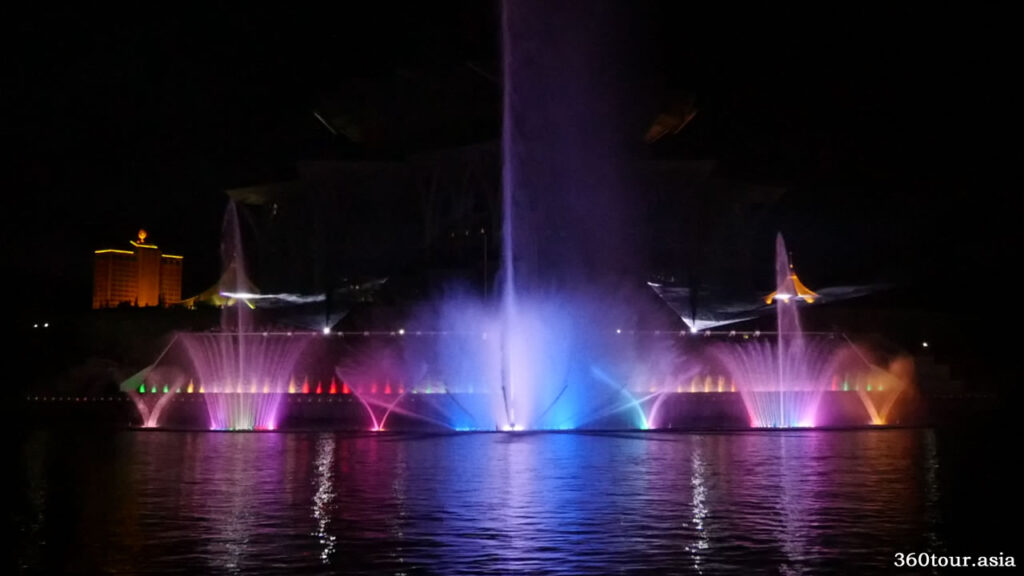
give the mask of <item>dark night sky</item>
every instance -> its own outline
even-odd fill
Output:
[[[225,188],[286,177],[294,160],[316,156],[333,145],[310,111],[347,78],[383,76],[401,69],[427,70],[470,63],[497,71],[498,8],[488,1],[410,8],[404,3],[375,3],[372,9],[343,4],[328,13],[310,9],[268,12],[211,7],[200,13],[170,12],[102,13],[86,7],[22,14],[9,19],[4,80],[5,134],[9,144],[4,227],[7,274],[33,280],[25,289],[8,285],[30,311],[88,307],[90,250],[129,239],[140,225],[148,228],[153,239],[200,263],[216,250]],[[879,241],[823,257],[824,262],[873,279],[882,271],[902,270],[899,280],[951,290],[970,289],[972,274],[986,274],[988,286],[1000,286],[1000,266],[1017,260],[1016,220],[1022,195],[1005,175],[1017,135],[1009,85],[1015,72],[1008,14],[982,12],[976,6],[918,9],[854,5],[850,9],[807,12],[771,7],[726,14],[669,4],[647,6],[636,33],[638,69],[653,76],[638,84],[638,102],[670,103],[674,95],[694,90],[700,110],[692,138],[685,133],[652,149],[652,156],[712,155],[734,177],[791,186],[784,206],[795,221],[817,223],[786,232],[797,242],[811,242],[819,230],[879,228]]]

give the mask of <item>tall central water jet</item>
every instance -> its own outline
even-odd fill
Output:
[[[608,338],[635,312],[622,302],[620,280],[639,267],[628,233],[631,208],[621,197],[625,176],[625,143],[633,139],[622,104],[625,67],[621,67],[628,10],[611,2],[505,1],[502,6],[503,72],[504,87],[502,148],[503,230],[499,331],[501,428],[576,428],[633,403],[624,385],[607,375],[626,343]],[[642,414],[624,425],[643,426]]]
[[[512,372],[512,336],[515,332],[512,323],[515,317],[515,264],[513,256],[513,249],[515,236],[513,222],[512,193],[515,187],[515,170],[513,150],[513,137],[511,42],[509,30],[509,2],[506,0],[502,6],[502,31],[503,75],[505,92],[503,102],[503,124],[501,148],[503,157],[502,168],[502,197],[503,217],[501,298],[500,371],[502,400],[505,412],[506,428],[512,430],[516,428],[514,413],[514,382]]]
[[[640,203],[627,198],[631,145],[641,146],[647,115],[633,104],[637,95],[634,59],[629,57],[636,6],[614,1],[508,0],[502,4],[503,93],[502,174],[502,255],[497,299],[488,301],[455,292],[426,305],[415,322],[444,335],[421,347],[419,338],[404,338],[400,353],[403,378],[412,392],[442,392],[444,397],[428,401],[419,396],[388,403],[366,398],[379,414],[393,413],[456,429],[505,429],[646,428],[645,404],[672,376],[671,348],[641,344],[635,332],[648,295],[642,283],[644,265],[635,238],[643,228],[635,223]],[[381,370],[369,349],[362,356],[339,367],[339,375],[350,381],[372,381]]]

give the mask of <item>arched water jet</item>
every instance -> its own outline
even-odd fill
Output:
[[[382,429],[382,425],[378,421],[369,403],[363,398],[361,394],[353,390],[351,393],[362,405],[371,419],[372,427],[371,431],[379,431]]]
[[[891,413],[897,401],[912,384],[914,377],[914,363],[910,357],[902,355],[889,360],[887,368],[880,367],[877,359],[871,358],[870,351],[866,352],[847,338],[848,346],[844,349],[841,363],[844,373],[852,374],[856,383],[853,390],[862,404],[868,417],[868,424],[879,426],[889,424]]]
[[[391,413],[406,394],[407,393],[403,392],[396,397],[394,401],[389,404],[384,414],[378,427],[383,430],[388,418]]]
[[[631,409],[635,409],[636,415],[639,420],[637,427],[641,429],[648,429],[648,420],[642,409],[642,403],[655,395],[655,393],[638,400],[629,392],[627,384],[620,384],[616,382],[605,372],[595,367],[591,367],[591,372],[596,380],[604,383],[617,390],[619,394],[624,396],[626,400],[624,404],[619,406],[612,406],[607,408],[601,413],[596,414],[584,423],[588,423],[623,410]]]
[[[152,406],[148,405],[144,399],[156,397],[151,394],[147,396],[138,392],[148,384],[147,379],[152,372],[161,362],[178,340],[179,335],[175,334],[153,363],[133,375],[120,384],[119,388],[131,398],[142,420],[142,428],[154,428],[159,426],[159,419],[165,404],[173,397],[166,393],[152,401]],[[179,383],[172,392],[177,392],[180,387]]]
[[[661,427],[658,418],[660,410],[668,395],[664,390],[655,395],[656,397],[647,416],[647,423],[650,429],[657,429]]]

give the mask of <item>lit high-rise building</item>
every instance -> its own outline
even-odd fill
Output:
[[[177,255],[163,254],[155,244],[146,244],[147,232],[140,229],[137,240],[130,241],[131,250],[117,249],[96,250],[94,254],[94,266],[93,309],[115,307],[125,303],[129,305],[142,307],[153,306],[166,306],[180,301],[183,257]]]

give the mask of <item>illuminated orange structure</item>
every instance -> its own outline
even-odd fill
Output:
[[[115,307],[124,304],[143,307],[154,306],[166,306],[180,301],[183,258],[177,255],[163,254],[156,245],[146,243],[147,232],[140,229],[137,240],[130,241],[133,250],[113,249],[95,250],[94,257],[93,309]]]
[[[800,281],[790,264],[790,274],[789,276],[796,294],[777,294],[777,291],[774,291],[765,297],[765,304],[772,304],[776,298],[787,302],[791,299],[803,300],[808,303],[812,303],[820,296],[808,288]]]

